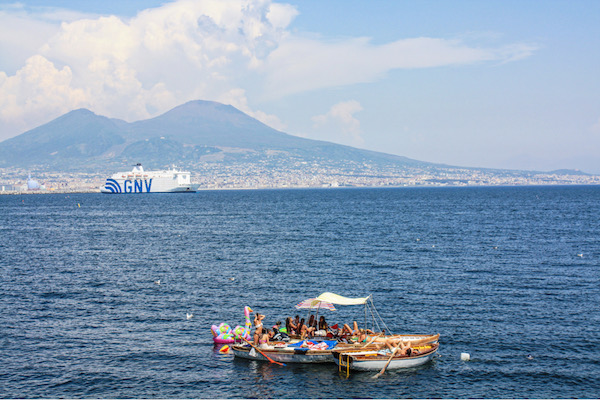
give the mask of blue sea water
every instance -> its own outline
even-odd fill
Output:
[[[446,188],[208,191],[191,194],[107,195],[103,194],[0,196],[0,397],[5,398],[542,398],[600,398],[600,223],[600,187],[504,187],[500,188]],[[327,291],[358,298],[372,293],[377,310],[394,333],[441,333],[439,356],[423,368],[387,372],[375,381],[370,373],[339,374],[335,365],[278,365],[235,359],[213,347],[210,325],[219,323],[242,324],[244,305],[267,315],[266,326],[297,313],[294,304]],[[363,320],[361,306],[339,306],[337,311],[323,311],[330,323]],[[459,360],[464,351],[472,356],[469,362]]]

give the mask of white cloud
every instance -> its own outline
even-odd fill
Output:
[[[75,107],[87,107],[99,114],[131,121],[151,117],[192,99],[224,100],[277,129],[282,129],[286,126],[275,116],[251,108],[247,100],[272,99],[300,92],[375,80],[395,68],[414,68],[510,60],[526,56],[534,50],[531,46],[515,45],[494,49],[474,48],[458,40],[427,38],[405,39],[382,45],[374,45],[366,38],[333,41],[306,39],[288,28],[299,11],[292,5],[264,0],[178,0],[159,7],[145,10],[130,19],[108,16],[85,15],[49,8],[32,10],[17,6],[0,8],[0,49],[10,55],[13,65],[0,60],[0,140],[41,124]],[[348,108],[343,130],[351,136],[353,110]],[[327,114],[330,121],[345,121],[342,115]],[[20,48],[21,38],[27,38]]]
[[[39,54],[28,59],[25,66],[14,75],[10,77],[0,71],[0,120],[9,121],[18,128],[24,128],[28,127],[27,121],[45,118],[49,115],[56,117],[66,112],[86,105],[86,95],[82,89],[73,88],[71,84],[72,78],[72,72],[68,65],[59,70],[49,61]]]
[[[531,54],[536,47],[528,45],[514,45],[493,49],[471,47],[458,40],[427,38],[405,39],[382,45],[372,45],[368,38],[358,38],[335,42],[327,42],[297,37],[290,37],[282,42],[268,57],[266,69],[268,88],[279,96],[310,90],[373,81],[380,78],[389,71],[395,69],[413,69],[477,63],[487,61],[502,61],[519,59]]]
[[[310,134],[311,138],[329,141],[359,147],[364,144],[364,140],[361,135],[360,121],[353,115],[358,112],[364,110],[359,101],[351,100],[338,103],[332,106],[330,110],[325,114],[312,117],[314,131]]]

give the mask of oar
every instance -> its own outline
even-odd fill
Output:
[[[401,344],[399,343],[397,347],[392,351],[392,354],[385,365],[384,366],[381,371],[372,377],[374,379],[376,379],[383,374],[392,360],[395,355]]]
[[[256,350],[268,360],[272,363],[274,363],[282,366],[286,366],[286,364],[275,361],[269,357],[264,353],[257,347],[255,346],[250,342],[246,339],[244,338],[242,339],[246,342]]]

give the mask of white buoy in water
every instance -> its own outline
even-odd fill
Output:
[[[468,353],[461,353],[460,358],[463,361],[470,361],[470,354]]]

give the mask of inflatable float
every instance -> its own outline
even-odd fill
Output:
[[[250,340],[251,336],[250,333],[252,324],[250,320],[250,314],[252,310],[249,306],[244,307],[245,325],[243,326],[238,325],[233,330],[227,323],[222,323],[218,325],[211,325],[211,331],[213,335],[213,340],[215,344],[230,344],[243,339]]]

